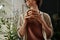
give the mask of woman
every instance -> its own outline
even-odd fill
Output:
[[[50,40],[52,36],[53,32],[53,30],[51,20],[49,15],[43,12],[39,11],[40,10],[39,7],[41,6],[42,0],[25,0],[26,4],[27,5],[29,9],[26,13],[24,17],[22,25],[20,25],[20,27],[18,31],[19,36],[22,37],[25,35],[25,39],[23,40]],[[43,13],[44,13],[44,14],[43,15]],[[48,22],[47,23],[47,21],[48,21]]]

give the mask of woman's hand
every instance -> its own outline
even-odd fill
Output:
[[[32,20],[33,19],[40,22],[41,24],[43,20],[42,19],[41,15],[38,11],[34,10],[28,10],[27,12],[27,16],[24,18],[27,20]]]

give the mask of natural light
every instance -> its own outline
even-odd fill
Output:
[[[2,7],[4,6],[0,5],[0,9],[4,8]]]

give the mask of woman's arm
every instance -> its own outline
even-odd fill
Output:
[[[47,36],[47,38],[51,38],[53,34],[53,28],[50,16],[48,14],[44,13],[43,16],[45,21],[43,21],[43,28],[46,32]]]
[[[21,37],[23,37],[26,32],[26,23],[23,23],[23,24],[18,31]]]
[[[19,25],[20,25],[17,32],[18,32],[18,36],[21,37],[23,37],[25,35],[26,31],[26,25],[27,23],[23,17],[23,16],[24,15],[20,16],[20,21]]]
[[[44,16],[46,20],[45,21],[42,17],[42,14],[40,14],[36,13],[39,15],[33,17],[42,24],[42,25],[43,30],[45,30],[47,36],[49,39],[51,35],[52,37],[53,31],[51,20],[49,15],[47,14],[44,15]]]

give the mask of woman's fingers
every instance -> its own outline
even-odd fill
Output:
[[[40,13],[38,11],[30,9],[30,10],[27,11],[27,15],[29,16],[30,15],[40,15]]]
[[[30,18],[34,18],[34,15],[29,15],[31,16],[27,16],[24,18],[29,19]]]

